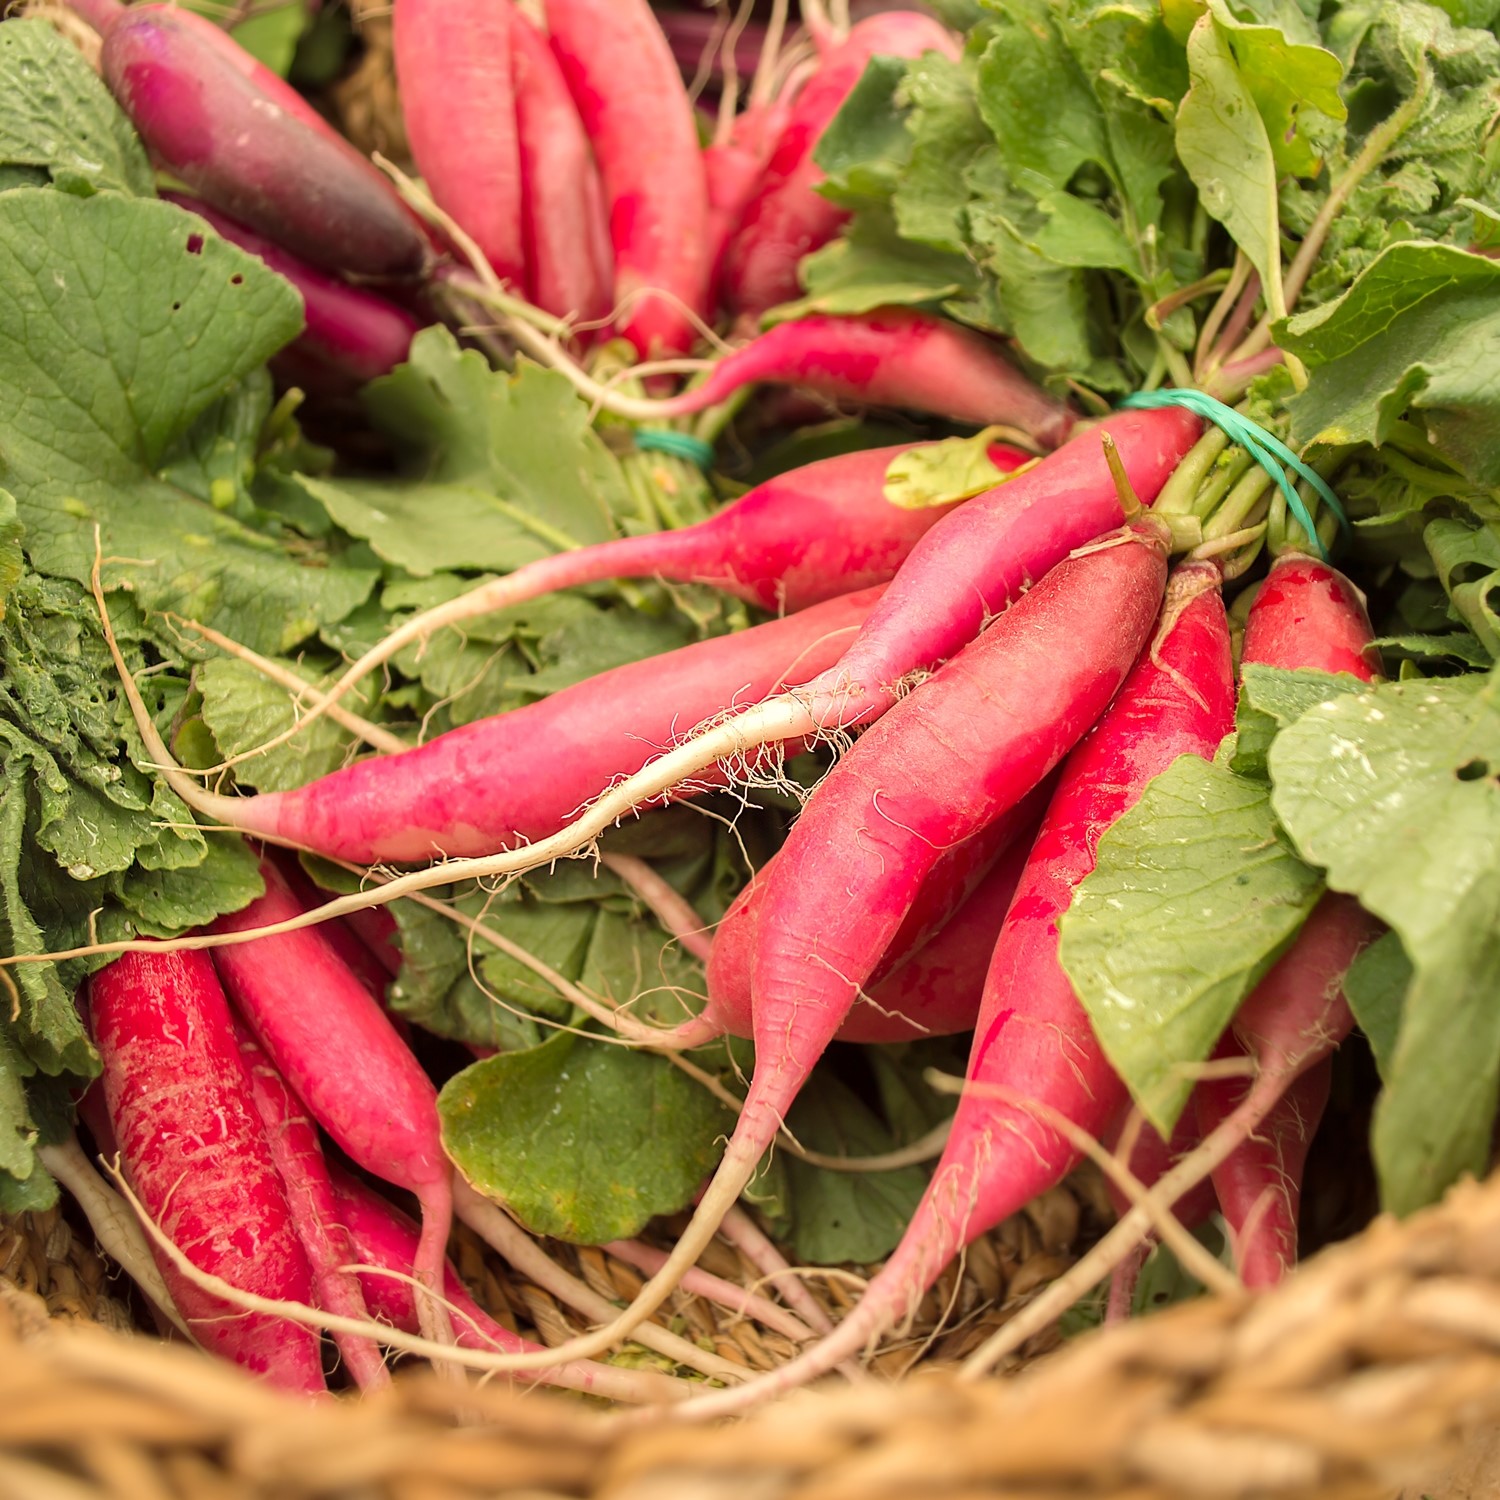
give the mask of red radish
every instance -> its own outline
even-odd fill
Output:
[[[252,1097],[271,1149],[272,1158],[284,1184],[296,1233],[310,1261],[318,1308],[341,1316],[364,1320],[370,1316],[356,1278],[341,1268],[356,1260],[353,1244],[343,1223],[315,1125],[242,1021],[234,1020],[235,1037],[250,1080]],[[391,1380],[379,1349],[368,1339],[337,1333],[334,1337],[357,1385],[366,1390],[387,1386]]]
[[[868,590],[738,634],[709,640],[602,674],[523,708],[450,731],[415,750],[356,763],[296,791],[222,800],[221,817],[239,826],[353,862],[408,861],[479,852],[548,835],[613,777],[640,768],[671,742],[680,725],[692,725],[741,701],[758,701],[787,681],[805,681],[837,659],[879,595]]]
[[[788,384],[838,400],[936,413],[954,422],[1005,424],[1022,429],[1044,448],[1054,448],[1068,436],[1075,415],[1010,365],[993,342],[946,319],[906,308],[886,308],[850,318],[818,313],[777,325],[717,361],[705,382],[655,407],[661,418],[689,415],[719,404],[745,386],[754,383]]]
[[[614,302],[620,310],[620,330],[645,358],[682,353],[695,342],[693,317],[705,315],[708,269],[706,239],[707,193],[694,116],[668,45],[647,0],[547,0],[546,13],[551,43],[596,154],[607,200],[615,269]]]
[[[316,265],[367,276],[396,277],[418,274],[428,262],[427,241],[385,178],[351,146],[324,125],[317,129],[280,94],[269,94],[228,51],[238,47],[221,32],[211,41],[201,23],[174,7],[150,6],[126,11],[106,30],[100,60],[105,81],[155,156],[201,198]]]
[[[733,309],[752,318],[799,295],[798,266],[804,255],[835,238],[848,214],[815,191],[824,176],[812,157],[819,138],[862,75],[870,59],[876,54],[910,58],[935,50],[956,61],[960,51],[952,34],[931,18],[914,12],[892,12],[857,23],[843,42],[826,54],[819,69],[802,91],[771,158],[759,191],[747,206],[724,258],[724,288]]]
[[[987,963],[1024,862],[1044,801],[1035,793],[974,837],[942,853],[916,894],[913,904],[837,1033],[837,1040],[862,1043],[886,1043],[965,1031],[975,1024]],[[751,976],[763,913],[776,862],[773,858],[741,893],[717,929],[706,973],[709,1002],[693,1029],[752,1038]]]
[[[378,1004],[314,927],[217,950],[215,964],[231,997],[282,1076],[341,1149],[363,1168],[415,1194],[423,1209],[423,1237],[415,1272],[430,1288],[440,1285],[444,1254],[452,1219],[452,1169],[442,1150],[435,1089]],[[303,909],[270,860],[261,861],[267,893],[240,912],[219,919],[212,930],[222,933],[253,929],[303,914]],[[444,1332],[442,1318],[423,1317],[430,1336]]]
[[[1092,866],[1101,834],[1138,799],[1147,782],[1184,752],[1210,756],[1233,721],[1234,699],[1228,627],[1212,565],[1194,563],[1175,572],[1157,633],[1107,712],[1067,761],[992,958],[968,1070],[972,1091],[963,1094],[943,1157],[900,1245],[833,1336],[778,1370],[736,1390],[692,1404],[694,1415],[717,1415],[823,1374],[902,1320],[961,1248],[1058,1181],[1077,1159],[1075,1148],[1021,1104],[998,1101],[982,1087],[995,1084],[1058,1112],[1088,1133],[1100,1137],[1124,1101],[1124,1089],[1108,1065],[1057,958],[1057,923]],[[1097,581],[1067,611],[1076,634],[1107,597]],[[1006,697],[1024,703],[1043,686],[1030,675],[1010,673]],[[1049,578],[1001,620],[1013,620],[1048,587]],[[868,886],[860,894],[873,903],[880,897]]]
[[[524,287],[526,270],[522,228],[522,180],[512,59],[513,10],[510,0],[397,0],[393,10],[392,42],[403,116],[412,156],[436,204],[468,233],[500,278]]]
[[[1344,575],[1321,561],[1294,551],[1278,556],[1260,589],[1247,621],[1242,660],[1288,669],[1305,668],[1348,673],[1368,682],[1380,674],[1381,665],[1361,593]]]
[[[1166,571],[1165,529],[1147,519],[1060,564],[974,642],[869,729],[817,789],[783,846],[767,896],[752,984],[756,1061],[752,1082],[721,1164],[669,1260],[613,1325],[569,1346],[571,1354],[608,1346],[656,1308],[710,1239],[724,1210],[735,1201],[775,1139],[786,1112],[893,937],[940,853],[1003,815],[1050,773],[1105,709],[1153,631]],[[843,1337],[858,1314],[790,1369],[801,1369],[810,1356],[822,1372],[858,1352],[864,1340]],[[1231,715],[1227,628],[1215,591],[1212,599],[1221,631],[1224,719]],[[925,1288],[959,1246],[929,1220],[921,1234],[947,1249],[921,1284]],[[894,1303],[888,1292],[870,1301],[864,1332],[878,1331]],[[1161,723],[1165,688],[1153,679],[1150,720]],[[826,1367],[820,1354],[838,1343],[838,1354]],[[1025,1149],[1028,1171],[1037,1165],[1033,1142]],[[948,1159],[960,1145],[973,1131],[949,1141]],[[1027,897],[1023,888],[1012,905],[1012,917]],[[1126,769],[1111,758],[1112,777]]]
[[[1246,1287],[1263,1288],[1277,1284],[1297,1261],[1298,1217],[1304,1168],[1311,1143],[1328,1100],[1331,1082],[1332,1056],[1327,1056],[1295,1080],[1261,1126],[1213,1173],[1213,1183],[1235,1247],[1235,1262]],[[1201,1084],[1196,1092],[1198,1125],[1206,1135],[1230,1116],[1249,1091],[1245,1080],[1222,1080]]]
[[[304,300],[305,329],[291,348],[339,380],[356,387],[387,373],[409,357],[411,341],[422,325],[407,310],[376,294],[335,279],[203,203],[184,195],[165,193],[166,198],[208,222],[225,239],[256,256],[272,270],[289,280]]]
[[[519,10],[512,20],[513,61],[521,170],[524,246],[529,300],[557,316],[593,321],[605,318],[611,309],[614,270],[603,191],[587,135],[550,46]]]
[[[425,641],[434,631],[556,591],[613,578],[644,577],[712,585],[771,612],[793,613],[889,580],[922,536],[954,505],[903,508],[884,498],[884,479],[892,461],[920,444],[866,450],[818,461],[767,481],[702,522],[681,529],[625,538],[544,558],[408,619],[350,666],[327,695],[334,700],[409,644]],[[1027,461],[1021,449],[993,443],[987,453],[997,467],[1008,474]],[[315,707],[298,722],[298,733],[322,714]]]
[[[309,1302],[312,1278],[235,1043],[227,1002],[207,953],[125,954],[89,980],[89,1009],[94,1039],[102,1058],[104,1099],[127,1179],[152,1219],[195,1266],[250,1293],[286,1301]],[[202,1290],[153,1246],[153,1254],[176,1303],[203,1346],[292,1391],[310,1395],[325,1391],[318,1340],[303,1327],[263,1314],[244,1312]]]
[[[320,925],[319,930],[340,961],[353,972],[373,998],[383,1003],[390,975],[380,957],[363,942],[354,929],[354,925],[342,919],[334,919]],[[294,855],[283,850],[267,856],[274,859],[279,872],[294,896],[304,908],[317,907],[328,897],[307,875]],[[383,909],[379,914],[394,926],[394,919]]]
[[[410,1275],[419,1243],[418,1229],[404,1215],[355,1178],[333,1168],[332,1186],[341,1220],[352,1239],[357,1259],[371,1266]],[[575,1360],[536,1374],[537,1382],[617,1400],[634,1402],[682,1400],[683,1385],[673,1377]],[[539,1351],[541,1346],[523,1339],[494,1320],[475,1303],[451,1264],[445,1261],[443,1294],[456,1310],[454,1328],[456,1343],[465,1348],[505,1352]],[[415,1333],[419,1327],[411,1285],[397,1278],[366,1271],[358,1275],[366,1303],[373,1314],[402,1332]]]

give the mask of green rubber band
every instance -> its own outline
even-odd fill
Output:
[[[716,451],[711,443],[686,433],[665,429],[638,429],[633,436],[637,448],[646,451],[657,451],[681,458],[706,471],[712,468]]]
[[[1289,508],[1325,562],[1330,559],[1305,504],[1285,471],[1287,466],[1314,488],[1347,534],[1351,528],[1343,508],[1329,485],[1273,434],[1244,415],[1206,393],[1188,388],[1166,388],[1151,392],[1136,392],[1117,403],[1125,409],[1155,409],[1174,406],[1183,407],[1221,428],[1231,440],[1245,448],[1279,486]]]

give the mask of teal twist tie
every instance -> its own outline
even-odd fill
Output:
[[[683,459],[706,471],[712,468],[716,451],[711,443],[686,433],[665,429],[638,429],[633,436],[637,448],[646,451],[657,451]]]
[[[1188,388],[1166,388],[1151,392],[1136,392],[1117,403],[1125,409],[1155,409],[1174,406],[1183,407],[1222,429],[1231,440],[1246,449],[1279,486],[1289,508],[1325,562],[1330,559],[1307,508],[1287,473],[1287,466],[1314,488],[1347,534],[1351,527],[1341,504],[1328,484],[1273,434],[1238,411],[1202,391]]]

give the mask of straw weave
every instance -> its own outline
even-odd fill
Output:
[[[576,1401],[491,1388],[458,1390],[429,1375],[401,1381],[389,1397],[302,1407],[195,1353],[49,1315],[43,1296],[0,1282],[0,1496],[12,1500],[464,1500],[480,1496],[671,1500],[875,1500],[915,1496],[1070,1500],[1390,1500],[1409,1484],[1404,1500],[1473,1500],[1500,1494],[1500,1464],[1484,1444],[1500,1426],[1500,1177],[1457,1189],[1445,1203],[1403,1224],[1381,1219],[1357,1240],[1319,1256],[1279,1291],[1259,1298],[1202,1300],[1080,1340],[1016,1378],[961,1385],[949,1371],[826,1388],[765,1409],[739,1425],[706,1429],[615,1420]],[[1467,1446],[1469,1458],[1442,1473]]]

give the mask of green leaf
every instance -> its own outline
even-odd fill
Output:
[[[1306,391],[1290,403],[1294,442],[1383,444],[1409,410],[1424,423],[1429,440],[1467,477],[1489,486],[1500,482],[1500,398],[1486,376],[1500,352],[1500,263],[1449,245],[1414,243],[1393,245],[1375,259],[1341,298],[1290,320],[1277,331],[1278,344],[1303,360],[1311,377]]]
[[[1099,841],[1095,870],[1082,882],[1060,924],[1060,957],[1105,1051],[1152,1125],[1168,1137],[1193,1086],[1184,1066],[1205,1060],[1242,1001],[1296,934],[1323,890],[1320,874],[1300,859],[1275,823],[1267,787],[1186,754],[1149,784],[1139,802],[1110,828]]]
[[[439,1102],[445,1147],[461,1171],[482,1192],[502,1202],[531,1231],[582,1244],[598,1245],[637,1234],[653,1216],[682,1209],[716,1160],[719,1137],[733,1124],[726,1110],[700,1086],[660,1056],[561,1033],[530,1051],[498,1055],[463,1070],[442,1089]]]
[[[949,504],[975,496],[1003,483],[1007,476],[990,458],[988,450],[995,436],[987,429],[969,438],[952,438],[904,452],[893,459],[887,469],[884,490],[885,499],[902,509],[917,509]]]
[[[1176,135],[1178,155],[1198,190],[1202,207],[1224,226],[1261,276],[1263,285],[1279,296],[1281,255],[1276,160],[1263,118],[1239,66],[1227,33],[1211,13],[1203,15],[1194,26],[1186,48],[1192,83],[1178,110]]]
[[[1236,736],[1229,767],[1237,775],[1265,778],[1267,774],[1267,755],[1277,733],[1318,705],[1344,694],[1362,692],[1367,685],[1350,674],[1334,674],[1304,669],[1291,671],[1256,663],[1244,663],[1241,669],[1241,686],[1236,719]]]
[[[887,1255],[900,1240],[926,1187],[927,1173],[919,1166],[878,1173],[845,1173],[819,1168],[788,1154],[784,1163],[793,1249],[798,1260],[810,1264],[870,1263]],[[802,1090],[786,1121],[791,1134],[808,1149],[831,1155],[865,1156],[886,1153],[898,1145],[890,1131],[845,1084],[826,1070],[813,1084]]]
[[[0,622],[4,619],[6,600],[24,573],[24,560],[20,543],[24,531],[18,519],[15,498],[8,491],[0,490]]]
[[[848,207],[857,208],[889,198],[910,155],[913,142],[897,103],[897,91],[909,67],[905,58],[873,57],[818,141],[813,157],[827,179],[819,188],[824,195]]]
[[[1364,949],[1346,974],[1343,990],[1357,1023],[1369,1042],[1382,1080],[1389,1080],[1406,997],[1413,975],[1413,968],[1396,933],[1388,932]]]
[[[374,575],[331,554],[289,555],[281,545],[156,477],[202,414],[300,329],[302,303],[286,282],[222,239],[195,237],[190,218],[170,204],[101,194],[85,200],[48,190],[20,189],[0,195],[0,335],[8,354],[0,367],[0,402],[7,415],[1,477],[15,497],[27,554],[37,571],[85,583],[95,562],[95,525],[101,527],[106,586],[128,586],[147,609],[172,609],[223,629],[256,649],[275,652],[305,639],[322,621],[340,618],[368,593]]]
[[[1458,1175],[1485,1169],[1500,1072],[1500,1012],[1491,1001],[1500,976],[1500,686],[1490,675],[1385,684],[1316,709],[1283,732],[1269,754],[1275,811],[1304,856],[1326,867],[1329,886],[1352,894],[1397,932],[1414,971],[1375,1124],[1374,1145],[1385,1204],[1402,1214],[1436,1198]]]
[[[43,169],[70,191],[111,191],[148,197],[154,194],[154,177],[143,148],[132,127],[80,53],[45,20],[22,20],[0,27],[0,94],[6,101],[0,116],[0,162]]]
[[[514,375],[492,370],[478,353],[461,350],[449,331],[433,326],[416,336],[408,363],[367,387],[363,400],[372,419],[401,449],[406,476],[398,480],[302,479],[302,485],[346,531],[366,539],[381,557],[421,577],[446,569],[509,571],[554,552],[613,538],[618,533],[613,519],[632,510],[620,467],[591,426],[588,409],[564,377],[523,361]]]
[[[1454,613],[1467,625],[1491,659],[1500,654],[1500,536],[1500,527],[1491,524],[1476,527],[1456,518],[1437,518],[1424,527],[1423,540]],[[1488,666],[1488,660],[1475,665]]]

